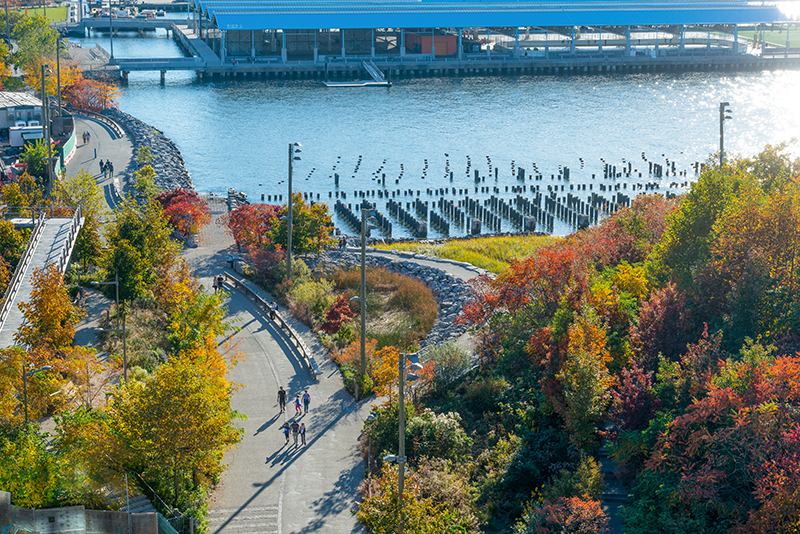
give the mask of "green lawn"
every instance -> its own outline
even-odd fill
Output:
[[[68,6],[59,6],[57,7],[48,7],[46,15],[50,22],[61,22],[66,21],[68,14]],[[28,6],[27,11],[28,16],[38,15],[43,16],[44,14],[44,9],[39,7],[33,8]],[[24,13],[26,8],[24,8],[17,10]]]
[[[765,31],[765,39],[769,45],[776,46],[781,48],[786,46],[786,31]],[[789,30],[790,42],[790,48],[800,47],[800,28],[795,26]],[[749,39],[752,39],[754,35],[754,31],[743,31],[741,30],[738,32],[740,37],[745,37]]]

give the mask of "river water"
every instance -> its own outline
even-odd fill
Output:
[[[729,154],[753,155],[766,145],[787,141],[800,133],[800,71],[733,73],[699,73],[398,79],[392,88],[324,88],[319,81],[221,80],[198,82],[193,73],[168,72],[165,86],[160,85],[159,73],[132,73],[119,101],[120,109],[163,131],[180,148],[197,190],[224,193],[229,186],[247,193],[252,200],[286,198],[288,143],[297,141],[304,146],[294,166],[294,188],[326,201],[335,201],[335,191],[347,193],[346,203],[355,203],[354,191],[381,189],[377,180],[386,174],[386,187],[401,201],[433,200],[442,196],[456,200],[465,196],[451,191],[469,188],[471,198],[487,198],[498,186],[501,198],[513,198],[504,188],[516,184],[511,165],[542,174],[542,180],[528,185],[558,186],[560,196],[589,183],[598,194],[605,164],[621,167],[630,163],[635,172],[625,180],[627,195],[639,184],[658,182],[658,191],[679,191],[695,176],[691,163],[706,160],[719,148],[719,101],[730,101],[733,119],[725,122],[725,148]],[[182,52],[160,33],[146,38],[122,37],[114,39],[115,57],[178,57]],[[678,175],[658,179],[648,176],[648,162],[662,163],[675,162]],[[88,47],[97,43],[109,50],[108,38],[97,35],[73,40]],[[481,186],[492,186],[490,191],[474,193],[474,170],[487,177],[492,164],[491,174]],[[558,181],[560,166],[570,168],[570,182]],[[448,188],[448,194],[428,195],[426,190]],[[368,196],[384,212],[384,199]],[[340,188],[334,186],[334,173],[340,174]],[[395,237],[404,232],[395,224]],[[557,234],[569,229],[556,226]]]

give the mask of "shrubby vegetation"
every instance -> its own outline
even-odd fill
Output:
[[[414,485],[406,497],[412,518],[423,509],[442,532],[459,531],[459,520],[432,506],[438,495],[420,493],[429,475],[427,461],[448,462],[452,467],[446,487],[436,486],[440,497],[466,487],[464,506],[479,522],[468,527],[486,532],[601,532],[607,521],[600,507],[602,483],[597,460],[602,446],[610,452],[633,498],[622,511],[627,533],[789,532],[798,524],[800,405],[800,336],[800,292],[796,291],[800,272],[800,164],[779,147],[768,147],[755,158],[735,160],[723,169],[709,165],[687,194],[673,200],[644,195],[597,226],[541,247],[531,256],[510,261],[497,278],[476,280],[477,297],[464,314],[479,338],[479,366],[444,387],[423,378],[436,372],[424,371],[407,399],[407,452]],[[379,461],[386,453],[396,454],[397,402],[390,397],[365,425],[372,465],[383,469],[367,480],[359,517],[377,533],[396,529],[396,488],[391,488],[393,470]],[[422,524],[409,531],[428,532]]]

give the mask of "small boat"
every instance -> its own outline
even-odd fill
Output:
[[[159,9],[158,11],[157,9],[156,16],[159,17],[164,17],[165,15],[165,10],[161,9]]]

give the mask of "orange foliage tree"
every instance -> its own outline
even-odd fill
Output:
[[[116,105],[115,101],[119,98],[119,90],[114,86],[101,80],[85,78],[81,76],[76,78],[70,84],[65,84],[62,93],[62,97],[74,108],[91,111],[99,113],[105,109]]]
[[[165,216],[172,227],[187,235],[197,231],[211,221],[210,210],[207,203],[194,191],[188,191],[181,188],[159,194],[155,198],[161,205]]]
[[[266,235],[272,226],[278,219],[278,211],[280,207],[276,205],[260,204],[249,204],[235,209],[221,220],[238,244],[244,247],[263,247],[266,241]]]

